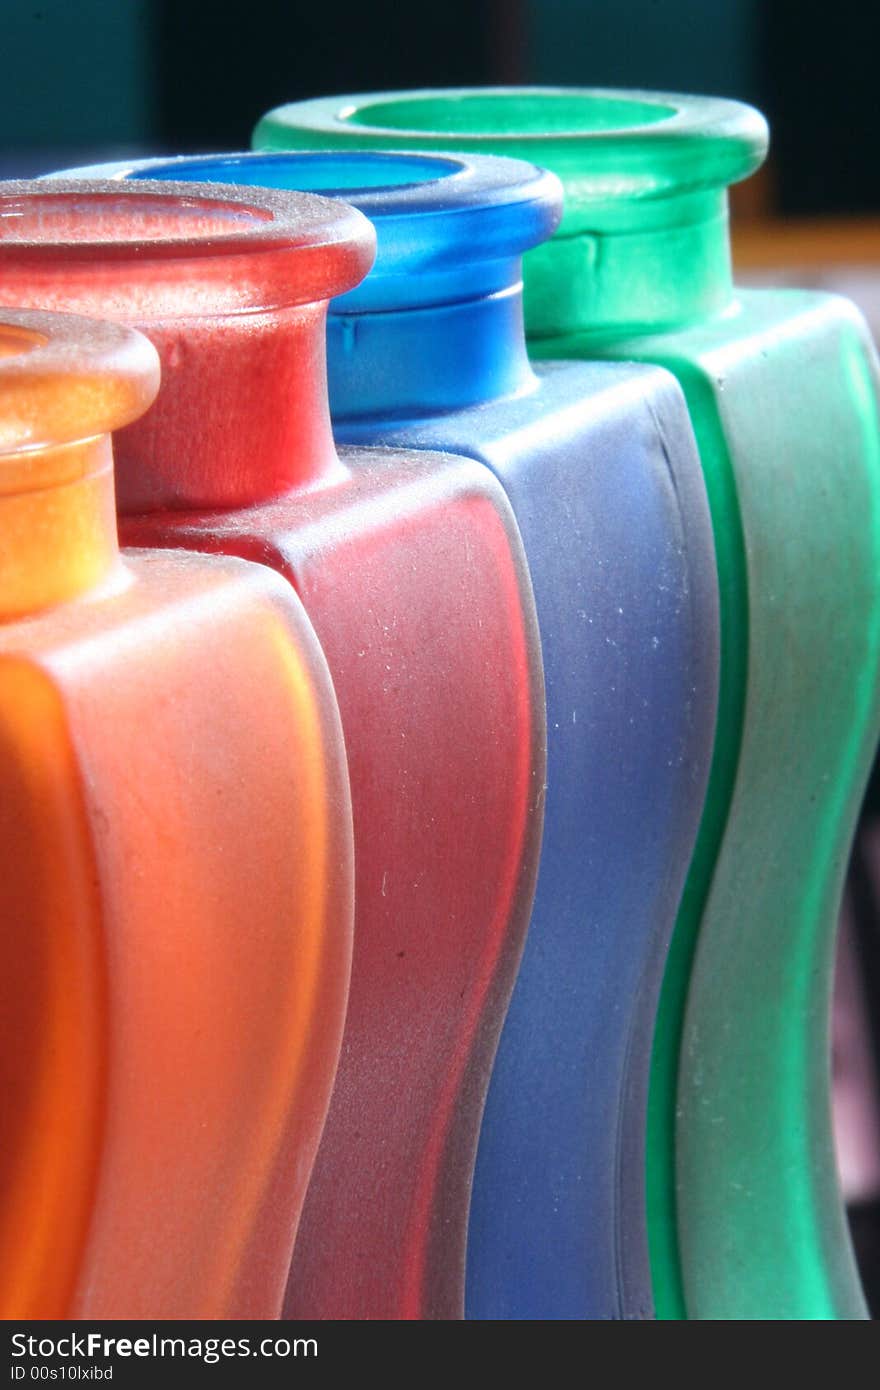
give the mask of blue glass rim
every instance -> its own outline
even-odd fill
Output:
[[[244,152],[124,161],[65,171],[48,178],[158,179],[229,186],[262,187],[313,193],[345,200],[376,224],[380,249],[373,278],[404,273],[413,270],[516,258],[553,235],[562,215],[563,189],[557,176],[528,162],[504,156],[407,151],[346,150],[305,152]]]

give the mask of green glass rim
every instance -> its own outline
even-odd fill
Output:
[[[580,204],[602,204],[640,198],[665,197],[726,186],[750,175],[765,158],[769,138],[766,120],[755,108],[738,101],[718,97],[608,88],[500,86],[377,92],[317,98],[283,105],[269,112],[257,125],[253,142],[257,149],[357,147],[478,151],[515,156],[549,168],[562,177],[568,195]]]

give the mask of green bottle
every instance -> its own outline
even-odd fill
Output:
[[[673,371],[685,391],[698,440],[712,512],[722,606],[722,673],[712,774],[699,837],[668,962],[655,1044],[648,1126],[648,1181],[652,1276],[660,1316],[710,1318],[861,1318],[866,1314],[837,1183],[830,1122],[829,1011],[837,912],[852,834],[880,728],[880,450],[877,360],[859,313],[843,298],[801,291],[736,291],[731,279],[726,186],[752,173],[766,153],[767,128],[759,112],[733,101],[663,94],[579,89],[497,88],[342,96],[287,105],[262,118],[254,139],[258,148],[439,148],[518,155],[556,171],[566,187],[566,212],[554,238],[525,257],[526,317],[532,355],[537,358],[624,358],[659,364]]]

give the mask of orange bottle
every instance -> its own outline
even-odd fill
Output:
[[[159,369],[154,347],[134,330],[66,315],[1,310],[0,331],[0,918],[4,925],[0,996],[0,1316],[7,1318],[277,1317],[295,1232],[335,1073],[347,994],[352,924],[352,829],[347,774],[335,695],[314,634],[292,587],[265,567],[219,557],[117,550],[110,430],[139,418],[157,392]]]

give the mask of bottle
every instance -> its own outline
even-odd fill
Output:
[[[767,148],[767,127],[758,112],[737,102],[677,95],[584,89],[504,88],[334,97],[280,108],[260,122],[255,140],[264,146],[383,146],[480,150],[528,157],[557,171],[566,189],[566,211],[555,237],[525,257],[526,323],[532,352],[539,357],[630,359],[667,366],[684,387],[697,437],[712,511],[721,599],[721,686],[713,769],[697,849],[676,929],[659,1015],[652,1076],[648,1166],[652,1270],[660,1313],[704,1317],[857,1317],[865,1313],[837,1186],[830,1129],[828,1023],[834,935],[847,853],[878,733],[878,651],[880,639],[877,365],[864,323],[851,304],[836,297],[801,291],[735,291],[731,281],[726,187],[757,168]]]
[[[276,575],[236,559],[118,551],[110,430],[134,427],[156,394],[160,371],[155,348],[131,329],[68,315],[3,309],[0,313],[0,911],[4,926],[0,1047],[3,1082],[0,1112],[0,1311],[11,1319],[275,1317],[280,1310],[298,1215],[326,1112],[342,1034],[351,953],[353,844],[345,751],[329,673],[298,599]]]
[[[334,190],[374,220],[378,239],[377,264],[362,284],[332,302],[328,323],[329,394],[336,435],[343,442],[446,450],[475,457],[494,472],[508,493],[525,542],[541,623],[548,700],[549,772],[542,865],[526,950],[495,1066],[482,1127],[470,1216],[466,1308],[473,1318],[640,1317],[652,1312],[644,1194],[645,1111],[653,1026],[668,944],[695,838],[709,769],[717,694],[718,612],[711,524],[699,462],[682,392],[670,375],[652,368],[572,363],[529,366],[522,327],[521,255],[553,231],[561,209],[556,178],[520,161],[481,156],[315,152],[192,158],[103,167],[101,173]]]
[[[355,940],[349,1008],[339,1073],[297,1240],[285,1307],[287,1316],[331,1318],[454,1318],[462,1313],[464,1244],[474,1150],[490,1069],[528,924],[542,821],[545,749],[543,684],[534,603],[518,532],[502,490],[486,469],[465,458],[409,451],[355,450],[337,456],[331,433],[325,374],[325,304],[360,279],[373,258],[375,237],[365,217],[337,201],[271,190],[196,189],[190,185],[46,182],[17,195],[42,246],[22,257],[0,239],[2,294],[68,300],[137,322],[159,346],[167,377],[147,430],[119,436],[122,529],[129,543],[234,553],[278,570],[296,587],[326,654],[340,706],[351,780],[355,837]],[[216,235],[217,220],[236,229],[225,238]]]

